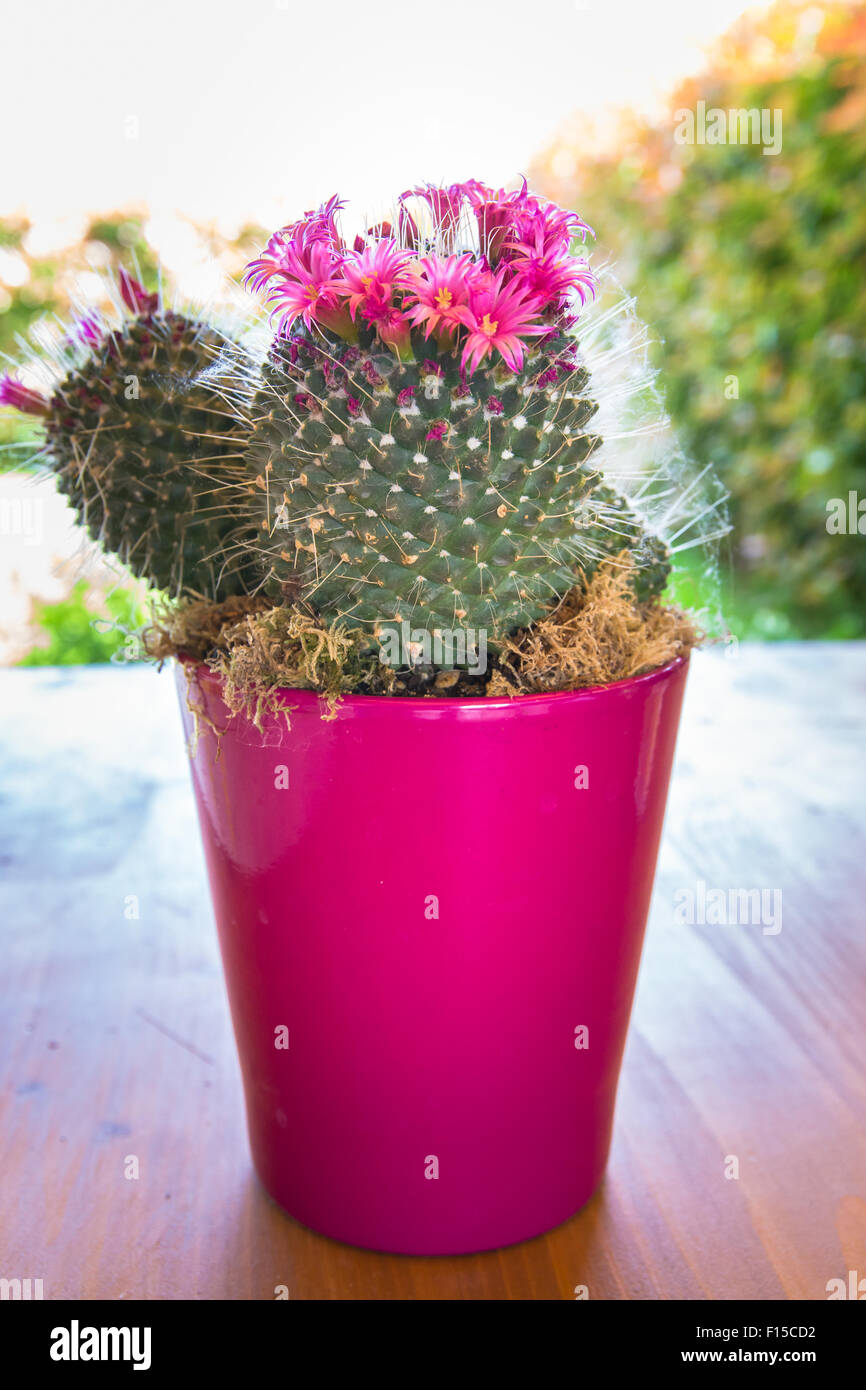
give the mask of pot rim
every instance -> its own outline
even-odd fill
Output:
[[[690,652],[651,671],[605,684],[582,687],[576,690],[496,697],[477,696],[465,697],[344,694],[340,696],[338,709],[354,709],[384,707],[405,709],[407,713],[431,712],[488,710],[492,712],[514,711],[526,707],[535,709],[546,703],[559,703],[631,688],[642,688],[669,678],[678,668],[689,665]],[[280,697],[280,704],[290,703],[301,709],[326,699],[321,692],[304,688],[279,687],[272,693]],[[193,667],[199,680],[211,685],[221,685],[223,678],[204,663],[179,653],[175,659],[186,668]]]

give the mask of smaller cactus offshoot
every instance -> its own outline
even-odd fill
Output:
[[[50,395],[42,395],[7,376],[0,382],[0,402],[40,418],[44,429],[43,456],[91,537],[154,587],[173,596],[189,593],[216,600],[244,591],[244,555],[238,545],[242,530],[230,500],[243,481],[242,453],[247,425],[231,413],[207,376],[227,340],[214,326],[167,308],[127,273],[120,271],[119,290],[125,312],[116,325],[91,312],[77,321],[67,340],[60,379]]]

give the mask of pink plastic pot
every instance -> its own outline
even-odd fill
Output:
[[[603,1176],[688,664],[680,660],[650,675],[587,691],[512,700],[347,697],[330,723],[312,692],[285,691],[292,727],[272,718],[263,736],[243,717],[229,721],[218,679],[201,667],[178,666],[186,733],[194,735],[188,700],[224,732],[218,759],[214,734],[200,719],[192,770],[245,1089],[253,1160],[267,1191],[295,1218],[332,1238],[380,1250],[419,1254],[476,1252],[529,1238],[565,1220],[586,1202]]]

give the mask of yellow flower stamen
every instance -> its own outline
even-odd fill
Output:
[[[438,290],[435,296],[435,302],[438,309],[445,310],[449,308],[453,300],[452,292],[448,289],[443,287]]]
[[[480,327],[482,332],[492,337],[496,332],[498,328],[498,321],[492,321],[489,314],[485,313],[482,319]]]

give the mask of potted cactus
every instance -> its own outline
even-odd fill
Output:
[[[43,395],[7,376],[0,401],[44,417],[44,455],[93,536],[160,592],[147,649],[175,662],[195,789],[245,1087],[253,1158],[267,1190],[295,1217],[330,1236],[377,1249],[434,1254],[486,1249],[532,1236],[567,1218],[591,1196],[602,1176],[694,629],[661,598],[671,566],[668,523],[678,501],[622,468],[622,454],[597,429],[605,404],[583,344],[583,311],[596,292],[581,219],[521,189],[509,192],[472,182],[418,187],[399,198],[391,218],[344,238],[337,199],[274,234],[246,276],[267,307],[274,335],[265,353],[163,303],[124,273],[114,322],[88,314],[69,336],[55,389]],[[612,390],[608,418],[623,406]]]

